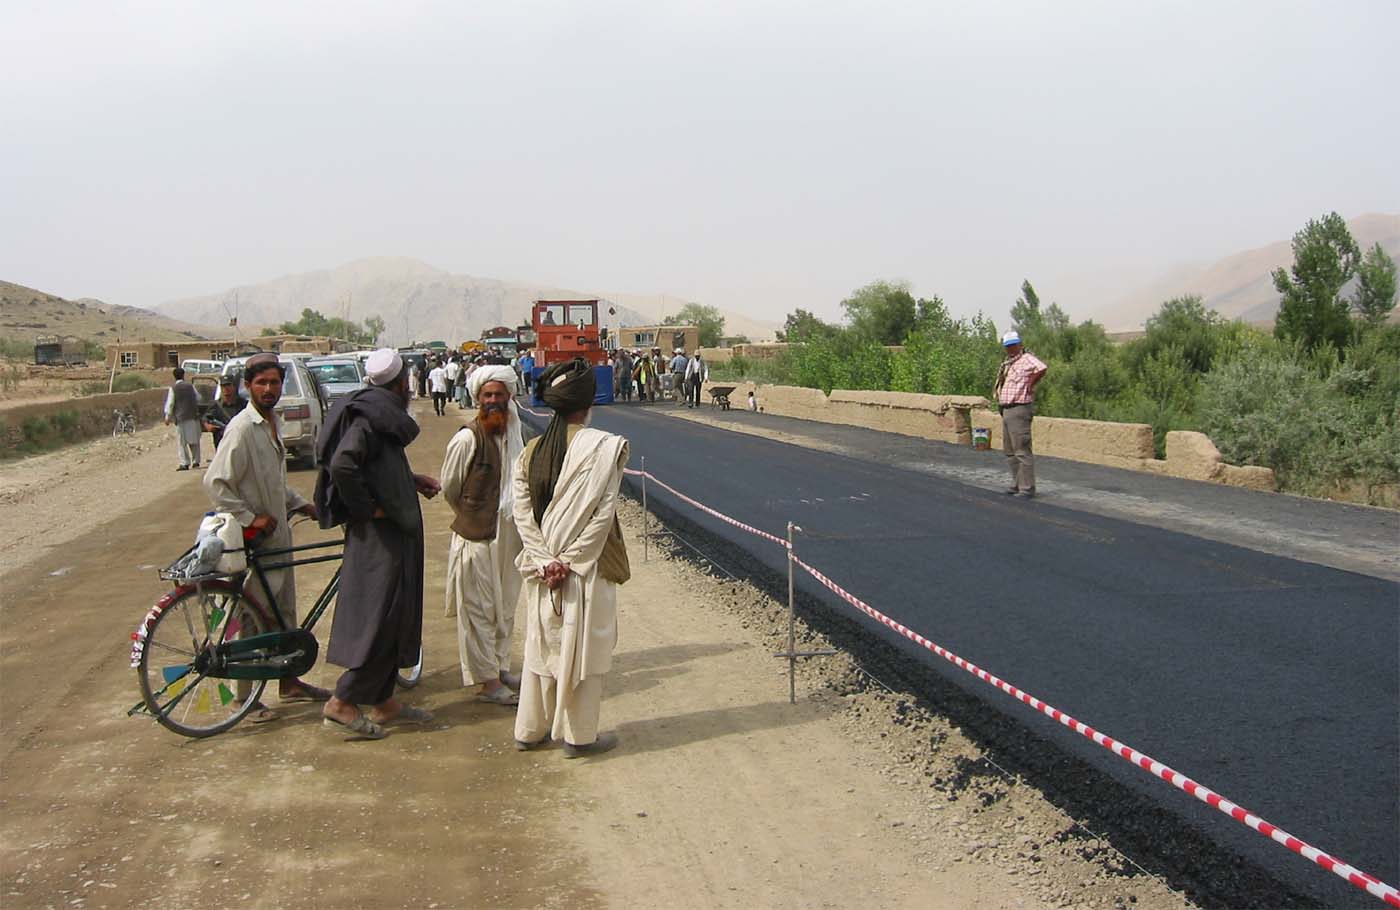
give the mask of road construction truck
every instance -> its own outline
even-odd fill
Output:
[[[607,404],[614,400],[612,368],[609,364],[599,320],[599,300],[536,300],[532,307],[532,328],[535,334],[534,355],[536,376],[549,366],[581,357],[592,366],[597,380],[596,404]],[[538,404],[538,383],[534,383]]]

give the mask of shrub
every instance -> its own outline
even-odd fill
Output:
[[[51,433],[51,426],[46,418],[37,416],[25,417],[21,425],[22,432],[26,445],[32,449],[41,448],[48,440]]]
[[[1267,466],[1275,470],[1281,486],[1297,489],[1328,473],[1327,460],[1329,407],[1327,386],[1288,347],[1276,344],[1256,344],[1206,376],[1201,384],[1198,413],[1202,429],[1211,437],[1228,463]]]
[[[140,373],[123,373],[115,378],[112,387],[112,392],[132,392],[155,387],[155,382],[147,375]]]
[[[49,423],[55,435],[66,441],[78,441],[81,437],[81,418],[79,413],[75,411],[63,410],[50,415]]]

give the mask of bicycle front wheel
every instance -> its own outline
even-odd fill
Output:
[[[201,655],[217,643],[273,631],[258,603],[241,595],[237,587],[229,582],[217,581],[173,591],[154,607],[143,624],[144,642],[137,664],[139,684],[147,708],[165,728],[189,737],[208,737],[230,729],[255,708],[265,686],[265,680],[231,680],[208,676],[198,668]]]

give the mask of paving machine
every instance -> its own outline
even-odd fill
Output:
[[[603,332],[600,328],[598,315],[599,300],[536,300],[532,307],[532,327],[536,337],[533,349],[535,357],[534,373],[536,377],[548,366],[582,357],[593,367],[597,381],[595,404],[606,404],[614,401],[612,368],[608,362],[608,355],[602,342]],[[542,404],[536,391],[536,402]]]

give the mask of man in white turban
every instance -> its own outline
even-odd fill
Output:
[[[513,513],[512,469],[523,449],[522,427],[515,401],[516,373],[507,365],[480,365],[468,377],[469,392],[478,409],[476,417],[449,441],[442,470],[443,491],[454,513],[447,571],[446,610],[457,617],[460,664],[465,686],[478,686],[477,700],[507,706],[517,705],[520,677],[509,672],[511,640],[522,578],[514,564],[522,548]]]

